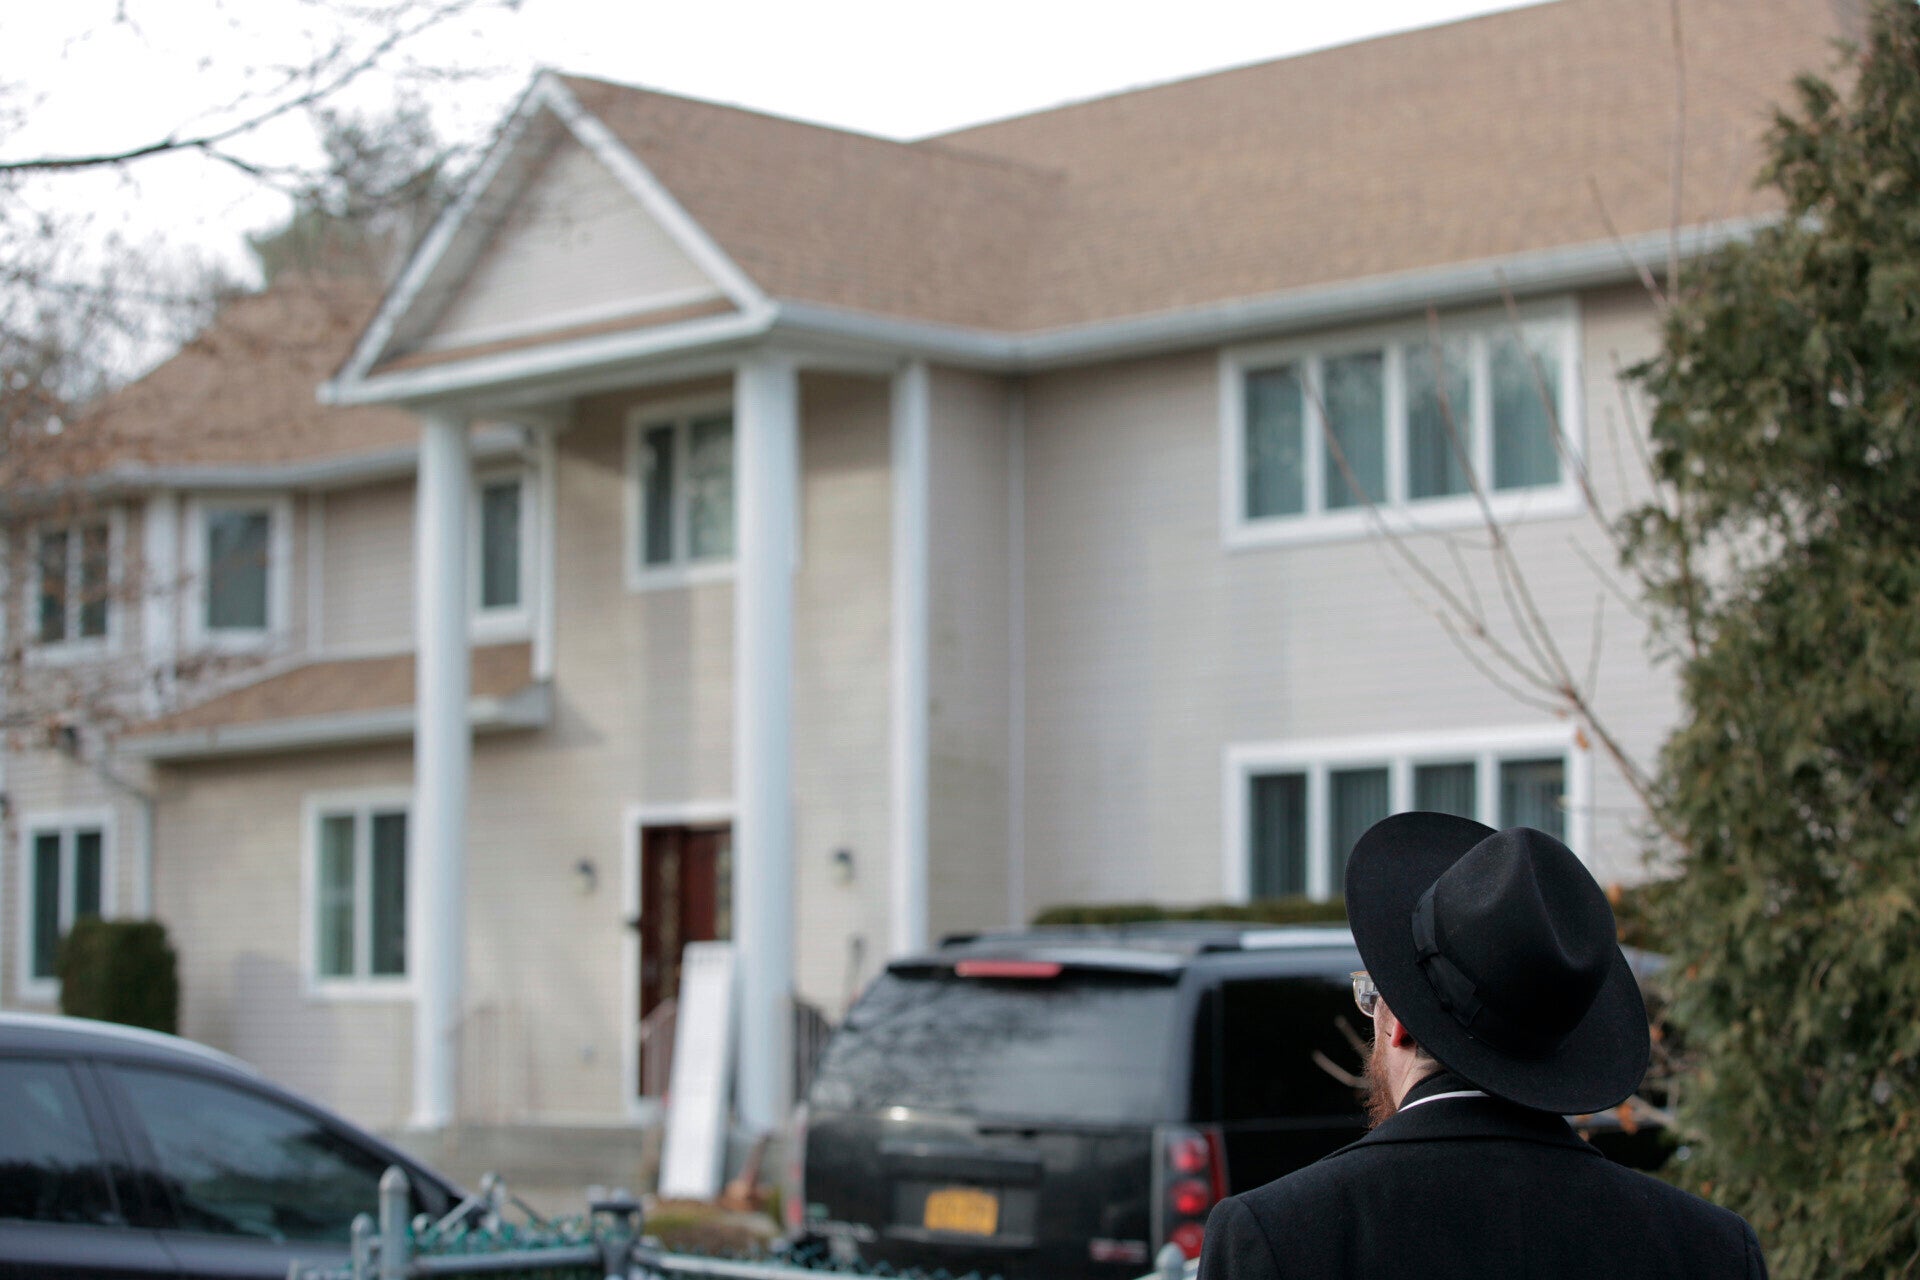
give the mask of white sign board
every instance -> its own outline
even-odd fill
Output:
[[[730,942],[696,942],[684,947],[669,1082],[667,1115],[658,1192],[662,1198],[713,1199],[722,1189],[733,1063],[734,955]]]

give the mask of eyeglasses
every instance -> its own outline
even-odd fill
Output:
[[[1380,999],[1380,993],[1368,971],[1361,970],[1350,973],[1354,999],[1361,1012],[1371,1019]]]

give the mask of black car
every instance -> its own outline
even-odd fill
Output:
[[[24,1277],[255,1277],[283,1280],[293,1259],[331,1263],[345,1259],[352,1217],[375,1209],[379,1176],[392,1164],[405,1168],[413,1187],[414,1212],[440,1216],[461,1202],[457,1187],[378,1139],[268,1081],[241,1061],[184,1039],[109,1024],[29,1014],[0,1014],[0,1275]]]
[[[854,1006],[824,1051],[797,1125],[786,1212],[798,1245],[849,1260],[1036,1280],[1119,1280],[1144,1273],[1167,1241],[1197,1257],[1207,1214],[1218,1199],[1288,1173],[1358,1138],[1367,1125],[1354,1079],[1362,1072],[1368,1026],[1352,1002],[1350,972],[1362,966],[1348,931],[1336,926],[1252,928],[1230,924],[1035,931],[954,939],[931,955],[894,962]]]

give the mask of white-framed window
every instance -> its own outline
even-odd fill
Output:
[[[113,598],[122,551],[122,523],[116,513],[104,512],[68,523],[40,525],[27,530],[27,630],[37,658],[96,652],[109,648],[114,638],[118,620]]]
[[[534,491],[530,473],[524,469],[487,470],[477,474],[472,493],[471,537],[469,594],[475,633],[485,637],[523,633],[529,625],[536,543]]]
[[[1447,318],[1436,325],[1421,320],[1318,339],[1229,349],[1221,358],[1223,536],[1229,546],[1257,546],[1356,536],[1374,529],[1374,515],[1399,531],[1455,526],[1484,519],[1472,477],[1501,520],[1568,514],[1578,509],[1577,470],[1583,464],[1577,313],[1571,301]]]
[[[59,943],[78,918],[109,915],[113,909],[112,814],[106,810],[28,815],[21,822],[19,965],[19,987],[22,998],[48,1001],[58,999],[57,962]]]
[[[291,571],[291,500],[284,495],[223,495],[197,497],[189,503],[187,567],[192,589],[188,594],[186,616],[188,637],[196,643],[219,648],[259,647],[286,633],[289,623],[289,582]]]
[[[405,791],[385,790],[310,796],[305,806],[306,856],[304,906],[307,972],[311,989],[320,994],[394,996],[410,995],[407,928],[411,873],[409,824],[412,797]]]
[[[735,539],[735,441],[732,409],[725,399],[636,409],[629,415],[627,443],[629,495],[625,560],[631,589],[677,585],[726,577],[732,573]]]
[[[1587,755],[1567,725],[1289,743],[1240,744],[1227,749],[1225,891],[1234,900],[1303,894],[1321,900],[1341,894],[1347,855],[1361,834],[1383,817],[1409,810],[1433,810],[1473,818],[1496,828],[1525,825],[1550,832],[1585,857],[1589,768]]]

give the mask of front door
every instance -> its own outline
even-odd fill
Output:
[[[682,951],[688,943],[731,938],[731,829],[725,824],[646,827],[641,832],[641,909],[636,924],[640,939],[639,996],[642,1043],[640,1093],[656,1097],[661,1091],[671,1050],[671,1009],[662,1009],[663,1002],[677,998]]]

